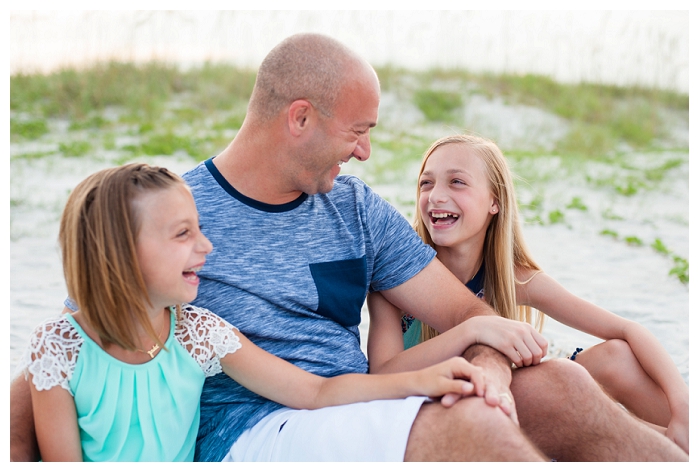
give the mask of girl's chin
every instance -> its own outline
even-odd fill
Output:
[[[194,290],[189,292],[186,296],[181,297],[180,302],[179,300],[178,304],[190,303],[196,299],[198,292],[196,286]]]
[[[449,228],[442,228],[438,229],[430,228],[429,232],[431,237],[433,241],[447,241],[451,239],[451,235],[447,232]]]
[[[458,238],[454,238],[452,235],[442,234],[444,233],[434,232],[437,234],[431,234],[432,239],[433,243],[437,246],[449,248],[454,246],[462,242]]]
[[[432,239],[433,243],[437,246],[445,247],[449,247],[450,246],[450,242],[448,239],[439,237],[440,236],[434,237],[433,235]]]

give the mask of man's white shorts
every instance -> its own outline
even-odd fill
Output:
[[[430,401],[425,397],[411,397],[398,400],[382,400],[323,408],[316,410],[297,410],[282,408],[269,415],[250,429],[245,431],[232,446],[224,461],[303,461],[307,462],[330,461],[338,462],[351,461],[403,461],[408,438],[414,420],[423,402]]]

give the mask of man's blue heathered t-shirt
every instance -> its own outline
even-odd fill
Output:
[[[332,191],[326,194],[304,195],[284,205],[269,205],[245,197],[228,184],[210,159],[182,175],[192,190],[199,214],[203,232],[214,246],[200,275],[201,281],[197,298],[192,304],[207,308],[230,322],[260,347],[310,372],[327,377],[348,373],[367,373],[367,360],[360,347],[359,326],[362,306],[369,289],[380,291],[396,287],[416,275],[434,258],[434,250],[423,243],[402,216],[358,178],[351,176],[337,176]],[[246,390],[223,373],[207,379],[202,393],[200,426],[195,461],[220,461],[243,432],[281,406]]]

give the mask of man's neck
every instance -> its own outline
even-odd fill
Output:
[[[255,145],[254,141],[247,141],[239,134],[224,151],[214,158],[213,163],[221,174],[232,187],[245,196],[259,202],[274,205],[285,204],[295,200],[301,196],[302,192],[298,191],[284,191],[284,184],[283,175],[278,175],[278,169],[274,165],[275,156],[274,147],[271,143],[267,148]]]

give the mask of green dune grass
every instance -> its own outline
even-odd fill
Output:
[[[689,99],[687,94],[637,87],[622,87],[589,83],[563,84],[541,75],[478,74],[458,69],[407,70],[393,67],[377,67],[383,93],[395,98],[403,108],[381,114],[380,124],[372,134],[373,158],[362,165],[361,177],[373,186],[400,185],[406,189],[392,199],[409,217],[414,201],[412,179],[425,149],[438,136],[469,130],[479,132],[464,116],[476,99],[506,108],[532,110],[560,125],[545,146],[533,138],[515,145],[500,144],[516,174],[522,214],[526,224],[567,225],[579,213],[592,213],[587,195],[573,195],[557,201],[545,190],[559,181],[574,181],[591,190],[607,192],[615,198],[630,198],[662,189],[688,168],[688,139],[677,138],[677,130],[688,130]],[[186,70],[171,64],[157,62],[137,63],[106,62],[83,69],[65,68],[49,74],[19,74],[10,76],[10,129],[11,159],[39,159],[56,156],[74,159],[99,156],[116,164],[156,156],[182,155],[198,162],[218,153],[232,140],[244,120],[247,103],[255,81],[255,71],[230,65],[209,63]],[[646,247],[674,262],[670,273],[684,283],[688,281],[688,261],[657,240],[651,244],[608,227],[602,231],[622,243]],[[611,224],[625,220],[607,207],[597,215]],[[401,113],[413,114],[410,125],[403,124]],[[641,162],[635,158],[638,154],[651,156]]]

